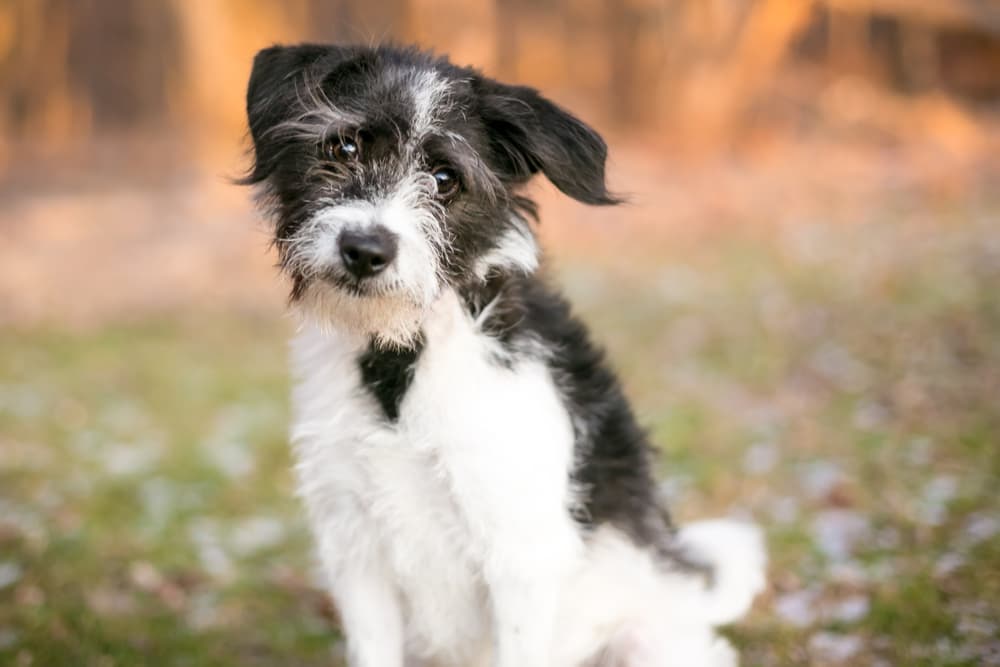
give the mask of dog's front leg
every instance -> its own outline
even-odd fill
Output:
[[[491,591],[494,620],[494,667],[551,667],[553,631],[560,581],[551,568],[538,568],[539,562],[524,562],[524,555],[542,555],[546,548],[531,544],[523,544],[519,547],[526,552],[521,558],[495,564],[493,571],[487,575]]]
[[[458,492],[474,529],[473,542],[483,545],[482,572],[492,614],[493,667],[553,667],[553,634],[558,606],[566,580],[578,565],[582,545],[561,499],[565,492],[560,486],[561,475],[536,475],[536,470],[489,465],[478,474],[466,474],[463,481],[478,480]],[[470,472],[475,466],[470,464],[465,470]],[[507,478],[508,474],[518,475],[516,479]]]
[[[345,573],[331,588],[340,615],[347,644],[348,663],[350,667],[403,667],[404,662],[401,612],[396,596],[386,580],[377,578],[366,572]]]
[[[320,538],[320,553],[327,576],[330,590],[341,619],[343,633],[346,638],[348,665],[352,667],[404,667],[404,644],[402,614],[398,595],[389,577],[380,570],[378,560],[372,556],[371,551],[335,538],[340,531],[332,531]]]
[[[482,477],[483,482],[462,494],[466,508],[483,531],[479,539],[486,548],[483,554],[483,575],[489,596],[492,618],[494,667],[553,667],[553,638],[558,604],[568,575],[574,571],[581,553],[581,542],[560,499],[559,475],[554,475],[555,483],[547,484],[548,478],[539,479],[530,471],[524,471],[519,480],[504,479],[505,472],[493,466],[493,480]]]

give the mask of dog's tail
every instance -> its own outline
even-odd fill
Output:
[[[711,573],[704,593],[705,597],[698,606],[706,621],[712,625],[723,625],[735,621],[748,611],[755,597],[765,586],[766,552],[761,531],[753,524],[732,520],[719,519],[695,522],[684,526],[679,530],[678,539],[685,554],[694,562],[706,565]]]

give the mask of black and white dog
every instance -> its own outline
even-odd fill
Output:
[[[414,49],[303,45],[263,49],[254,61],[246,102],[256,162],[245,182],[256,184],[275,225],[275,241],[302,325],[293,343],[295,385],[293,440],[299,488],[315,534],[330,591],[341,613],[351,667],[447,666],[451,667],[716,666],[736,664],[735,653],[713,628],[741,617],[764,582],[764,549],[756,528],[732,521],[701,522],[676,530],[656,499],[651,450],[606,362],[564,300],[539,275],[539,250],[531,225],[536,209],[520,190],[539,171],[565,194],[591,205],[615,204],[603,181],[607,146],[591,128],[529,88],[505,85]]]

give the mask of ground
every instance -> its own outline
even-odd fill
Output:
[[[660,452],[663,489],[680,521],[728,514],[752,518],[765,528],[771,553],[770,586],[747,619],[727,631],[743,649],[745,665],[1000,665],[1000,200],[995,189],[887,197],[847,223],[843,207],[819,207],[789,224],[736,225],[723,231],[615,246],[615,254],[571,253],[551,269],[608,350]],[[201,303],[73,324],[27,317],[0,330],[0,665],[339,665],[335,614],[320,591],[310,541],[292,487],[285,436],[288,418],[285,340],[291,325],[271,302],[259,309]]]

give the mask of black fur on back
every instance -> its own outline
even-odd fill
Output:
[[[602,350],[592,342],[584,324],[573,315],[569,303],[540,276],[510,276],[505,278],[495,277],[487,286],[466,290],[466,300],[474,311],[491,302],[491,314],[484,324],[485,331],[501,341],[510,356],[509,364],[524,356],[542,357],[548,365],[573,424],[575,439],[573,480],[579,491],[581,506],[573,509],[574,517],[587,528],[610,522],[637,542],[665,553],[671,549],[673,530],[669,515],[658,503],[653,467],[655,456],[645,433],[638,425],[616,377],[610,369]]]

